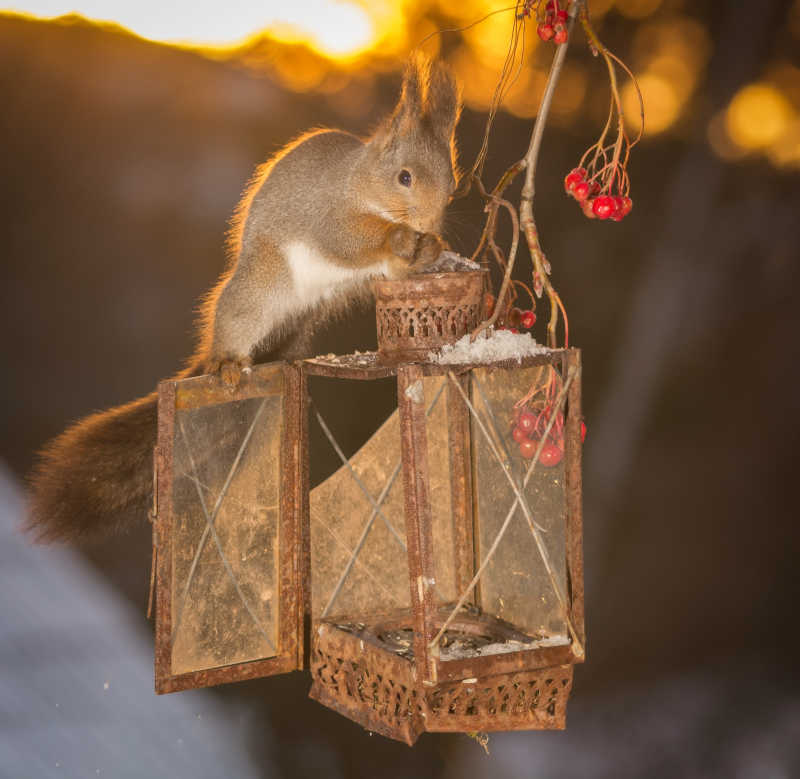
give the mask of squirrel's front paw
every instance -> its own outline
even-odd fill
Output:
[[[394,227],[391,232],[389,238],[389,245],[393,254],[409,261],[414,259],[417,247],[418,239],[420,234],[415,231],[406,225],[401,224]]]
[[[249,359],[220,359],[222,360],[209,361],[205,367],[207,373],[212,374],[217,374],[224,385],[231,389],[235,389],[239,386],[243,374],[249,372],[253,361]]]
[[[390,236],[390,248],[395,255],[408,261],[411,269],[421,269],[433,263],[439,256],[444,248],[441,239],[432,233],[420,233],[405,225],[397,225],[393,230]]]
[[[420,269],[429,266],[438,259],[444,247],[440,238],[434,234],[430,233],[425,233],[419,237],[412,267],[415,269]]]

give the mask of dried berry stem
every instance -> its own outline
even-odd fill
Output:
[[[520,224],[526,238],[534,267],[534,287],[537,297],[541,297],[543,291],[547,293],[550,304],[550,317],[547,327],[548,346],[554,349],[557,345],[556,333],[559,311],[563,311],[563,306],[558,295],[549,280],[549,266],[542,250],[533,213],[533,200],[535,193],[535,172],[544,131],[556,86],[561,72],[574,25],[576,15],[583,6],[582,0],[574,0],[569,12],[568,33],[567,41],[557,47],[537,116],[528,150],[523,160],[525,164],[525,181],[522,192],[520,206]]]
[[[499,197],[515,178],[517,174],[524,169],[523,161],[518,161],[506,170],[490,194],[486,192],[480,179],[474,173],[472,178],[482,196],[490,201],[485,208],[488,215],[479,243],[471,258],[475,262],[486,244],[489,236],[494,234],[496,222],[496,215],[498,206],[494,199]]]
[[[492,202],[495,206],[495,213],[498,206],[507,209],[512,222],[512,242],[505,268],[505,272],[494,310],[490,317],[484,321],[472,332],[471,340],[475,340],[480,333],[495,323],[501,310],[501,304],[504,299],[508,289],[518,247],[520,227],[516,210],[509,201],[498,197],[493,197]],[[498,257],[501,253],[494,240],[493,230],[487,240],[497,260],[501,264]]]

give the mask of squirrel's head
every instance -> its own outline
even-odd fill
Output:
[[[456,148],[454,134],[461,108],[459,88],[452,74],[442,62],[432,63],[421,55],[410,60],[405,71],[400,99],[394,111],[370,138],[365,148],[364,175],[358,176],[362,196],[368,209],[393,221],[405,223],[419,232],[439,232],[446,206],[457,184]]]

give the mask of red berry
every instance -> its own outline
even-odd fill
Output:
[[[554,32],[553,39],[556,44],[562,44],[566,42],[568,37],[568,34],[566,26],[560,22],[557,22],[554,28]]]
[[[582,181],[577,184],[573,187],[572,193],[573,197],[580,202],[585,200],[589,195],[590,190],[590,186],[587,181]]]
[[[525,329],[530,329],[534,324],[536,320],[536,314],[531,310],[527,310],[522,312],[520,323],[521,327]]]
[[[586,174],[586,170],[582,168],[574,168],[565,178],[565,188],[568,193],[573,193],[575,186],[584,180]]]
[[[531,459],[534,455],[538,446],[538,441],[527,438],[526,440],[519,442],[519,449],[522,456],[527,459]]]
[[[548,441],[543,447],[538,460],[546,467],[552,467],[558,464],[563,459],[563,450],[558,446]]]
[[[610,218],[615,221],[621,221],[624,216],[623,209],[624,205],[623,202],[623,198],[616,196],[612,198],[613,204],[613,209]]]
[[[586,173],[586,168],[573,168],[567,175],[564,181],[564,189],[566,189],[568,194],[575,195],[575,188],[585,181]]]
[[[537,28],[537,33],[542,41],[546,41],[550,40],[554,35],[555,31],[553,25],[549,23],[545,22],[546,23],[540,23]]]
[[[537,418],[533,413],[526,411],[521,413],[517,422],[517,427],[523,430],[527,435],[533,431],[536,425]]]
[[[518,329],[514,327],[507,328],[509,331],[514,334],[519,334],[519,330]]]
[[[590,198],[591,199],[586,199],[581,202],[581,205],[584,215],[592,219],[596,218],[596,216],[593,209],[595,200]]]
[[[622,197],[621,199],[622,203],[621,208],[621,214],[624,218],[632,209],[633,204],[631,198],[627,197]]]
[[[580,428],[581,434],[581,438],[582,444],[585,440],[587,431],[587,427],[585,423],[582,419]]]
[[[614,198],[606,195],[595,198],[592,208],[593,211],[596,216],[601,219],[608,219],[614,211]]]
[[[513,429],[512,434],[513,439],[518,443],[520,443],[528,439],[528,433],[519,426],[515,426]]]
[[[563,10],[559,10],[556,14],[556,19],[561,22],[565,23],[567,21],[568,15],[567,11],[562,9]]]

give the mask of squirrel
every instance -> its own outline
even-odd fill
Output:
[[[236,387],[253,362],[308,358],[313,328],[368,294],[371,277],[401,278],[435,262],[444,247],[440,235],[445,208],[456,187],[457,165],[455,129],[461,110],[460,90],[446,65],[418,56],[409,61],[404,73],[400,98],[394,110],[367,139],[340,130],[318,129],[299,136],[257,169],[234,213],[228,244],[229,266],[200,306],[198,349],[176,379],[215,373],[226,386]],[[72,541],[125,527],[147,516],[152,502],[152,464],[157,435],[157,397],[157,392],[78,421],[44,447],[29,478],[30,494],[26,527],[39,542]]]

